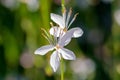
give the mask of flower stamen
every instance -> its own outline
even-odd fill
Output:
[[[79,13],[76,13],[73,18],[70,22],[67,28],[69,28],[73,22],[74,22],[76,18]]]
[[[44,32],[42,34],[45,39],[47,39],[50,44],[54,44],[53,37],[48,33],[47,32],[45,29],[41,28],[41,32],[42,31]]]

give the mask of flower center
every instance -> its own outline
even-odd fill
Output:
[[[66,33],[67,32],[67,28],[65,28],[62,30]]]
[[[60,49],[60,46],[58,45],[57,44],[55,48],[56,50]]]

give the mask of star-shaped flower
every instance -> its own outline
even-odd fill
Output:
[[[62,14],[62,16],[52,13],[51,14],[51,18],[55,23],[59,25],[59,27],[57,27],[55,26],[50,29],[50,34],[54,35],[54,30],[57,30],[58,31],[56,36],[59,37],[60,35],[59,35],[61,32],[61,30],[63,34],[62,35],[64,35],[68,30],[68,29],[74,21],[76,18],[76,16],[79,14],[75,14],[73,18],[71,19],[73,20],[70,20],[72,12],[71,8],[66,16],[66,10],[65,8]],[[83,32],[83,30],[81,28],[77,27],[75,28],[73,28],[69,30],[74,30],[73,35],[72,37],[76,38],[82,36]]]
[[[55,73],[58,68],[60,63],[61,58],[63,58],[67,60],[75,60],[76,58],[76,57],[72,51],[68,49],[64,48],[64,46],[65,46],[71,41],[67,41],[70,39],[71,39],[71,38],[73,34],[74,30],[73,30],[66,32],[67,33],[63,36],[58,38],[55,36],[57,31],[55,30],[54,29],[54,34],[52,38],[52,36],[47,34],[45,30],[46,36],[45,37],[50,43],[50,45],[46,45],[39,48],[35,51],[35,54],[44,55],[48,53],[49,51],[56,50],[54,51],[53,51],[52,55],[50,57],[50,64],[54,71]]]

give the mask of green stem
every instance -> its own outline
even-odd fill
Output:
[[[64,11],[65,7],[65,0],[61,0],[62,11]]]
[[[61,80],[64,80],[64,69],[63,58],[61,58],[61,63],[60,61],[61,65],[60,63],[61,73]],[[62,12],[63,13],[65,9],[65,0],[61,0]]]
[[[64,68],[63,63],[63,59],[61,57],[61,65],[60,63],[61,67],[60,65],[61,69],[61,80],[64,80]]]

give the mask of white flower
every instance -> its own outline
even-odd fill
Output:
[[[54,34],[54,30],[55,30],[59,31],[56,33],[59,33],[55,36],[59,37],[61,35],[57,35],[60,34],[61,30],[63,34],[63,35],[67,32],[68,28],[69,28],[76,18],[77,14],[76,13],[70,22],[70,19],[72,11],[71,8],[68,13],[68,15],[66,15],[66,10],[64,10],[62,16],[52,13],[51,14],[51,19],[60,26],[58,27],[55,26],[50,29],[50,34],[54,35],[52,34]],[[74,30],[73,35],[72,37],[76,38],[82,36],[83,32],[81,28],[77,27],[75,28],[69,29],[72,30],[73,29]]]
[[[73,34],[74,30],[72,30],[67,32],[66,33],[64,36],[58,38],[55,36],[52,38],[52,37],[47,35],[45,36],[48,40],[50,43],[50,45],[46,45],[39,48],[35,51],[35,54],[44,55],[48,52],[54,50],[55,48],[55,50],[52,54],[50,58],[50,64],[54,71],[55,73],[58,68],[60,63],[60,61],[62,57],[67,60],[75,60],[76,58],[76,57],[72,51],[65,48],[63,47],[66,45],[71,41],[68,40],[70,40]],[[56,34],[54,31],[54,35]]]

